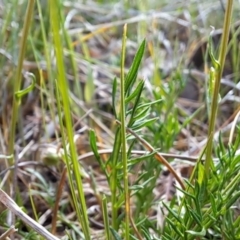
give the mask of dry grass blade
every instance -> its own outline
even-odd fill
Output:
[[[56,230],[57,216],[59,205],[59,204],[63,190],[66,179],[67,173],[67,171],[66,166],[63,170],[61,177],[61,178],[59,185],[58,190],[56,197],[56,202],[54,207],[52,223],[52,234],[55,234]]]
[[[14,226],[11,226],[9,229],[0,236],[0,240],[6,240],[11,239],[7,236],[9,236],[13,233],[17,231],[17,228],[16,230]]]
[[[60,240],[49,232],[42,226],[23,212],[19,206],[1,189],[0,190],[0,200],[10,211],[16,215],[23,221],[27,224],[33,229],[46,239],[49,240]]]
[[[185,160],[192,162],[197,162],[198,158],[198,156],[194,157],[185,155],[173,154],[169,153],[159,152],[164,158],[175,158]],[[78,157],[78,160],[83,160],[88,158],[94,156],[94,153],[92,152],[87,152]],[[98,150],[98,152],[100,155],[111,154],[113,150],[112,148],[108,149],[102,149]],[[138,155],[144,155],[150,152],[147,151],[137,150],[132,150],[132,153]],[[215,161],[219,160],[216,158],[214,158]],[[19,163],[19,166],[22,166],[22,164],[20,165]],[[1,172],[0,174],[1,176]]]

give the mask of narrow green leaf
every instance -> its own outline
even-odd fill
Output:
[[[108,164],[111,166],[112,170],[112,171],[110,175],[110,184],[111,194],[112,214],[112,224],[114,229],[118,229],[118,223],[119,225],[118,218],[118,208],[116,203],[118,199],[119,196],[117,196],[117,185],[118,171],[117,166],[120,153],[121,143],[121,134],[120,129],[121,128],[117,127],[113,149],[113,151],[107,163]]]
[[[191,215],[196,222],[200,227],[202,227],[201,216],[199,216],[193,209],[192,210],[190,206],[189,208],[188,208]]]
[[[162,236],[164,240],[172,240],[172,238],[168,233],[164,232],[164,236]]]
[[[228,198],[229,200],[226,205],[226,209],[230,208],[236,201],[240,199],[240,191],[235,194],[235,195]]]
[[[113,236],[115,240],[122,240],[117,231],[115,230],[110,226],[110,230],[112,234],[112,236]]]
[[[139,117],[136,121],[135,119],[134,117],[133,120],[135,120],[133,123],[132,128],[136,125],[136,126],[140,123],[141,124],[143,122],[147,121],[147,119],[150,115],[150,112],[149,114],[144,116],[144,114],[140,119]]]
[[[160,118],[157,117],[155,118],[150,119],[140,122],[138,122],[134,123],[134,126],[132,126],[132,130],[136,131],[136,130],[148,125],[153,123],[154,122],[158,119]]]
[[[160,99],[150,102],[142,104],[141,104],[136,108],[138,109],[142,109],[144,107],[151,106],[158,103],[162,101],[162,99]]]
[[[133,240],[140,240],[133,235],[133,234],[130,234],[130,239]]]
[[[226,192],[228,196],[227,198],[231,197],[232,194],[236,189],[239,184],[240,180],[240,172],[237,172],[237,174],[231,181],[226,188]]]
[[[163,202],[163,204],[171,214],[171,216],[172,216],[182,225],[183,224],[182,221],[181,217],[178,215],[177,214],[177,213],[172,210],[168,205]]]
[[[201,187],[204,179],[204,171],[205,171],[204,167],[200,161],[198,164],[198,179],[199,187]]]
[[[132,149],[133,151],[136,140],[134,137],[133,139],[131,135],[127,135],[127,141],[130,140],[132,140],[129,146],[128,145],[127,159],[130,159],[131,157]]]
[[[145,108],[146,107],[151,107],[153,105],[158,103],[162,101],[162,99],[158,99],[158,100],[142,104],[139,104],[136,108],[135,112],[137,112],[137,110],[141,110]],[[132,114],[133,109],[131,109],[127,111],[126,114],[127,115]],[[133,117],[135,117],[134,115]]]
[[[152,240],[152,238],[149,232],[149,230],[148,232],[146,228],[142,226],[141,229],[141,231],[145,237],[146,240]]]
[[[135,185],[137,184],[131,186],[130,185],[129,190],[136,191],[143,189],[144,189],[144,187],[141,183],[141,185]]]
[[[214,217],[215,219],[217,216],[217,211],[216,202],[214,197],[212,193],[211,192],[209,193],[211,204],[211,206]]]
[[[238,216],[234,223],[234,228],[237,229],[238,229],[239,236],[240,236],[240,227],[239,229],[240,223],[240,216]],[[240,239],[240,238],[239,238],[239,239]]]
[[[109,220],[108,213],[107,204],[107,200],[105,195],[104,194],[102,198],[102,202],[103,218],[104,226],[105,234],[106,238],[104,239],[109,240],[110,240],[110,229]]]
[[[128,127],[131,127],[134,122],[134,115],[139,105],[140,98],[143,88],[144,84],[141,84],[140,87],[141,87],[138,92],[138,95],[136,95],[136,100],[135,98],[134,106],[132,110],[130,119],[128,125]]]
[[[126,77],[125,82],[125,93],[129,90],[130,84],[131,86],[136,78],[139,67],[144,53],[146,43],[146,39],[145,41],[144,39],[138,50],[135,56],[132,64]]]
[[[92,151],[93,151],[96,158],[100,158],[100,154],[99,156],[97,145],[96,142],[96,138],[95,131],[92,129],[90,129],[89,132],[90,144]]]
[[[166,218],[167,222],[169,222],[169,223],[176,233],[182,238],[185,236],[183,234],[180,230],[180,229],[179,225],[178,225],[172,221],[168,218]]]
[[[109,176],[106,170],[105,164],[103,162],[98,151],[97,145],[97,141],[95,140],[97,140],[95,132],[93,129],[90,129],[89,132],[89,137],[90,145],[95,157],[101,168],[108,180]]]
[[[150,107],[146,107],[144,108],[143,109],[143,110],[136,114],[133,118],[134,120],[138,120],[144,117],[145,117],[151,113],[149,113],[150,111]]]
[[[128,161],[128,165],[129,167],[136,164],[141,162],[141,161],[150,159],[150,158],[156,154],[156,152],[154,151],[150,153],[145,155],[134,158],[130,158]]]
[[[206,231],[204,228],[200,231],[202,232],[198,232],[190,230],[186,231],[188,233],[194,236],[203,237],[206,235]]]
[[[18,100],[23,97],[23,96],[27,94],[34,89],[36,82],[36,80],[35,75],[29,72],[28,73],[27,75],[31,78],[31,84],[29,86],[22,90],[15,92],[15,95]]]
[[[152,182],[150,181],[156,177],[150,177],[150,178],[145,181],[146,182],[141,183],[141,185],[138,185],[136,184],[130,187],[129,189],[136,191],[141,190],[139,189],[144,189],[146,185],[150,182]]]
[[[125,97],[125,101],[126,105],[128,103],[133,99],[138,96],[140,96],[144,87],[144,81],[142,81],[144,80],[140,81],[138,85],[134,91],[126,98]]]
[[[208,52],[211,59],[211,61],[215,69],[218,70],[220,69],[220,64],[218,60],[214,57],[213,48],[212,38],[211,33],[209,38],[208,45]]]
[[[193,184],[188,180],[186,179],[185,181],[189,188],[190,187],[192,189],[194,189],[195,188]]]
[[[202,185],[199,184],[198,181],[196,181],[195,186],[195,195],[196,197],[194,199],[195,204],[197,213],[201,216],[202,216],[202,213],[201,204],[203,204],[204,198],[206,198],[207,193],[206,190],[204,180]]]
[[[196,118],[199,113],[200,113],[202,109],[204,109],[205,106],[203,105],[201,106],[194,112],[189,116],[186,116],[186,120],[184,120],[184,122],[182,124],[182,128],[186,127],[192,120]]]
[[[128,91],[125,92],[125,96],[128,97],[131,93],[133,87],[137,79],[137,75],[138,77],[137,73],[133,78],[132,81],[131,81],[129,86],[128,87]]]
[[[177,186],[175,186],[176,188],[187,196],[193,199],[195,199],[195,196],[194,196],[188,192],[183,190]],[[186,182],[187,182],[187,181],[186,180]]]
[[[117,80],[118,79],[114,78],[112,88],[112,103],[113,113],[115,117],[116,118],[117,118],[116,107],[116,99],[117,85]]]
[[[121,139],[120,128],[118,127],[115,134],[115,139],[113,147],[113,151],[110,158],[110,162],[112,163],[112,167],[115,167],[117,164],[120,150],[121,146]]]

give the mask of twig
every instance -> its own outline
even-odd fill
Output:
[[[67,173],[67,169],[68,168],[64,167],[61,177],[57,192],[55,205],[54,206],[53,213],[52,224],[52,228],[51,230],[52,234],[55,234],[56,230],[57,217],[58,207],[59,209],[59,204],[63,190],[65,184]]]
[[[173,158],[190,161],[191,162],[197,162],[197,161],[199,158],[199,156],[193,157],[185,155],[173,154],[169,153],[159,152],[164,158]],[[37,166],[46,167],[46,165],[42,163],[30,161],[25,161],[27,162],[22,162],[18,163],[17,167],[33,166]],[[90,157],[94,156],[94,154],[92,151],[83,154],[78,157],[78,160],[83,160]],[[100,155],[111,154],[113,150],[114,149],[111,148],[107,149],[102,149],[98,150],[98,152]],[[139,150],[132,150],[133,155],[134,154],[141,155],[147,154],[150,152]],[[4,175],[5,174],[10,170],[12,170],[16,167],[14,166],[12,166],[0,172],[0,176]],[[214,161],[218,161],[220,159],[216,158],[213,158]],[[202,157],[202,161],[205,161],[204,157],[203,159]]]
[[[18,230],[14,228],[16,227],[12,226],[9,228],[9,229],[0,236],[0,240],[8,240],[9,239],[8,236],[9,236]]]
[[[130,215],[130,219],[129,217],[131,225],[133,229],[139,240],[143,240],[143,239],[135,224],[131,213]]]
[[[192,157],[184,155],[175,154],[159,152],[164,158],[175,158],[185,160],[187,160],[191,162],[197,162],[198,158],[199,158],[198,156],[194,157]],[[87,152],[78,157],[78,160],[82,160],[88,158],[95,155],[94,154],[93,152]],[[113,150],[114,149],[110,148],[108,149],[102,149],[98,150],[98,153],[101,155],[107,154],[111,154]],[[132,150],[133,155],[134,154],[141,155],[147,154],[150,152],[138,150]],[[218,159],[219,158],[214,158],[214,161],[217,161]],[[203,159],[202,159],[203,161],[205,160]]]
[[[60,240],[60,239],[56,237],[49,232],[42,226],[34,220],[27,215],[27,214],[23,212],[19,206],[1,189],[0,190],[0,201],[12,212],[16,215],[24,222],[41,235],[46,239],[49,240]]]

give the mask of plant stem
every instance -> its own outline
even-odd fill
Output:
[[[124,74],[125,60],[126,42],[127,26],[125,23],[123,30],[122,48],[121,63],[121,114],[121,123],[122,121],[121,129],[122,149],[123,172],[124,179],[124,183],[125,203],[125,215],[126,213],[125,220],[125,239],[129,240],[129,234],[130,214],[130,199],[129,195],[128,178],[127,156],[127,150],[126,133],[125,110],[125,79]]]
[[[225,61],[228,43],[230,28],[230,24],[232,16],[232,10],[233,0],[229,0],[228,2],[227,0],[227,6],[225,14],[223,30],[222,38],[220,48],[219,60],[218,61],[220,66],[217,70],[215,76],[215,83],[212,101],[209,124],[208,137],[209,138],[208,145],[206,152],[205,171],[205,178],[207,181],[209,174],[209,169],[212,162],[212,154],[213,140],[213,136],[218,108],[219,93],[222,74]]]
[[[22,34],[19,50],[19,53],[18,62],[14,87],[13,103],[12,110],[12,115],[10,131],[9,145],[8,150],[8,154],[12,156],[9,160],[9,164],[11,167],[14,163],[14,154],[15,136],[18,113],[21,98],[17,97],[16,93],[20,91],[21,84],[22,80],[22,72],[24,57],[26,49],[27,43],[27,38],[30,27],[32,20],[32,16],[34,8],[34,0],[30,0],[27,7]],[[9,185],[7,191],[10,195],[10,197],[14,197],[12,195],[13,193],[11,189],[11,184],[10,184]],[[9,179],[10,183],[12,178],[14,173],[10,173],[10,177]]]
[[[76,212],[84,234],[86,240],[91,239],[87,211],[85,198],[83,190],[83,186],[80,173],[79,175],[80,167],[77,158],[76,148],[73,137],[73,130],[68,92],[69,90],[68,83],[66,78],[66,74],[64,62],[63,51],[63,47],[60,34],[63,30],[61,24],[61,18],[59,13],[60,9],[60,1],[49,1],[50,7],[50,20],[51,24],[54,43],[56,57],[57,69],[56,91],[58,108],[58,112],[62,134],[64,131],[61,108],[60,103],[60,96],[62,101],[62,107],[64,114],[69,145],[69,151],[67,148],[67,143],[65,137],[63,133],[63,143],[65,155],[66,164],[68,172],[70,186],[74,204]],[[75,191],[77,187],[77,195]]]
[[[117,128],[116,134],[113,151],[112,156],[112,160],[113,164],[112,168],[112,172],[110,176],[111,199],[112,207],[112,225],[113,229],[117,231],[119,226],[118,221],[118,215],[117,196],[117,173],[118,173],[117,169],[117,165],[120,152],[121,144],[121,137],[120,128]]]

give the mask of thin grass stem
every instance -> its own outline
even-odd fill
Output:
[[[59,36],[60,30],[61,30],[59,18],[60,18],[59,9],[60,1],[50,1],[50,16],[53,35],[56,56],[57,68],[58,76],[57,74],[56,89],[60,91],[57,93],[58,99],[58,110],[59,118],[61,125],[61,129],[63,133],[64,129],[62,121],[62,116],[60,104],[60,95],[61,98],[65,121],[68,139],[69,145],[69,152],[67,148],[66,149],[67,144],[66,140],[63,136],[63,142],[65,154],[65,158],[67,167],[71,190],[74,201],[75,208],[85,236],[85,239],[90,240],[91,238],[87,213],[85,197],[84,198],[83,186],[80,173],[79,175],[80,166],[77,160],[76,145],[75,147],[73,136],[73,129],[71,117],[69,98],[68,91],[69,90],[66,78],[66,74],[63,58],[63,54],[61,38]],[[77,197],[74,186],[73,178],[75,179],[76,183],[77,193]]]
[[[24,58],[25,53],[27,44],[27,39],[28,33],[30,28],[34,5],[34,0],[30,0],[28,3],[28,6],[26,11],[26,15],[24,23],[22,35],[19,49],[20,49],[16,74],[16,80],[14,86],[14,93],[15,93],[19,92],[22,80],[22,70]],[[18,111],[20,102],[16,95],[14,94],[13,101],[12,117],[11,126],[10,130],[11,130],[9,142],[9,155],[12,155],[12,158],[9,159],[10,165],[12,165],[14,160],[14,150],[15,136],[17,120]]]
[[[106,240],[110,240],[110,229],[109,220],[108,213],[107,204],[107,200],[105,195],[103,195],[102,198],[102,203],[103,219],[104,223],[105,237]]]
[[[209,124],[208,137],[209,138],[208,145],[206,152],[205,171],[205,179],[207,180],[209,176],[209,171],[212,161],[213,136],[217,114],[218,109],[219,93],[222,74],[225,61],[228,43],[230,28],[230,24],[232,16],[232,10],[233,0],[228,0],[227,4],[224,21],[223,32],[220,48],[219,60],[218,61],[219,65],[219,69],[216,69],[215,82],[214,90],[213,93]]]
[[[120,76],[121,84],[121,100],[120,98],[121,104],[120,103],[121,113],[121,123],[122,121],[121,128],[122,149],[123,174],[124,178],[124,184],[125,204],[125,215],[126,213],[125,220],[125,239],[127,239],[128,240],[130,236],[129,232],[130,216],[130,199],[129,195],[128,176],[127,155],[127,150],[126,133],[125,128],[126,130],[125,111],[126,113],[125,104],[125,77],[124,75],[125,61],[126,43],[127,25],[124,25],[123,32],[122,45],[121,66],[121,78]]]

